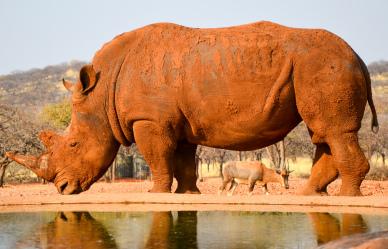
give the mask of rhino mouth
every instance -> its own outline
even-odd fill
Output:
[[[57,184],[56,185],[57,189],[60,194],[65,195],[78,194],[84,191],[78,181],[71,181],[65,180],[63,181],[62,181]]]

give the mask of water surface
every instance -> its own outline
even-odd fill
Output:
[[[216,249],[259,248],[313,248],[321,244],[349,235],[360,233],[388,230],[388,216],[378,215],[320,213],[247,212],[223,211],[174,211],[172,212],[47,212],[25,213],[0,213],[0,248],[81,248],[85,249],[114,248],[212,248]]]

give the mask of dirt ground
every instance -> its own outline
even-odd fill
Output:
[[[87,191],[81,194],[82,196],[93,195],[100,193],[146,193],[152,186],[152,181],[126,180],[117,180],[113,183],[109,183],[102,181],[96,183]],[[13,196],[24,197],[44,196],[46,197],[51,196],[55,199],[59,195],[54,185],[52,184],[45,184],[36,183],[32,184],[6,184],[4,188],[0,189],[0,198],[12,198]],[[388,196],[388,181],[377,181],[365,180],[360,188],[364,196]],[[290,188],[287,190],[281,187],[280,184],[269,184],[268,188],[271,195],[296,195],[303,187],[307,179],[291,178],[289,182]],[[204,181],[199,181],[198,186],[202,194],[216,194],[221,183],[221,178],[205,178]],[[340,180],[337,180],[328,186],[329,195],[337,195],[341,184]],[[240,196],[246,195],[248,189],[247,185],[239,185],[235,191],[235,195]],[[263,195],[264,191],[261,187],[255,186],[254,195]],[[177,188],[174,181],[173,189]],[[222,195],[226,195],[225,191]]]
[[[95,183],[89,190],[78,195],[65,196],[59,194],[53,184],[7,184],[4,188],[0,188],[0,212],[24,212],[47,211],[78,211],[82,210],[95,211],[151,211],[182,210],[213,211],[217,210],[275,212],[320,212],[388,214],[388,181],[364,181],[360,189],[365,197],[351,197],[335,196],[339,191],[340,181],[338,180],[331,184],[328,189],[330,196],[301,196],[296,194],[301,190],[307,179],[290,178],[290,189],[286,190],[278,184],[269,184],[270,195],[265,195],[260,187],[256,187],[252,196],[247,196],[247,185],[238,185],[234,196],[227,196],[225,192],[221,195],[217,195],[217,191],[221,183],[221,178],[207,178],[197,184],[202,193],[202,195],[178,194],[153,194],[147,193],[152,185],[152,181],[124,180],[118,180],[113,183],[109,183],[102,181]],[[174,181],[173,190],[177,187]]]

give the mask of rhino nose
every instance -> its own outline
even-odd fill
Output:
[[[82,188],[80,186],[78,182],[70,183],[68,182],[70,181],[66,181],[58,185],[58,192],[64,195],[78,194],[78,193],[82,192]]]
[[[59,193],[63,194],[63,193],[66,188],[68,184],[67,180],[66,182],[65,182],[61,184],[57,187]]]

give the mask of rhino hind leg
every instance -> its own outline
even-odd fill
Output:
[[[307,186],[302,193],[308,195],[325,193],[327,185],[331,182],[336,179],[337,174],[341,177],[342,183],[339,194],[343,196],[361,196],[360,186],[365,176],[369,170],[369,164],[358,143],[357,132],[353,133],[348,133],[338,134],[326,137],[327,143],[330,150],[320,148],[317,152],[319,159],[314,164],[310,178]]]
[[[174,159],[174,177],[176,178],[178,185],[175,193],[201,194],[196,184],[197,180],[195,159],[196,149],[197,146],[192,144],[179,144],[174,154],[173,161]]]
[[[361,195],[360,185],[369,169],[369,165],[358,143],[357,133],[360,128],[368,97],[367,86],[367,80],[356,55],[351,53],[331,53],[327,52],[324,60],[314,60],[316,54],[312,53],[303,57],[299,62],[299,66],[294,68],[294,87],[298,111],[303,120],[312,133],[311,137],[314,144],[326,143],[330,150],[330,154],[324,153],[322,158],[317,161],[313,168],[310,184],[318,186],[318,191],[323,191],[326,183],[319,180],[318,173],[326,171],[329,176],[334,174],[336,168],[342,180],[340,195],[348,195],[352,196]],[[325,166],[320,161],[328,162]]]
[[[140,152],[150,167],[152,173],[153,187],[149,192],[158,193],[167,193],[171,192],[172,181],[173,179],[173,155],[175,147],[173,136],[169,134],[168,130],[150,121],[136,121],[133,126],[135,141]]]
[[[306,195],[327,195],[327,186],[338,177],[338,171],[334,161],[331,155],[330,149],[328,145],[324,143],[320,144],[317,144],[313,166],[311,171],[311,175],[307,184],[303,190],[302,190],[301,194]]]
[[[360,186],[365,177],[369,170],[369,164],[366,158],[359,145],[357,133],[346,133],[339,136],[335,136],[328,138],[328,142],[336,165],[338,169],[339,173],[341,177],[342,183],[339,195],[350,196],[361,196]]]

